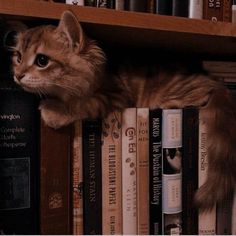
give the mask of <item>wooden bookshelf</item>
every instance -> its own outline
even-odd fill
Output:
[[[4,18],[30,20],[36,20],[43,23],[45,19],[50,20],[58,20],[62,12],[67,9],[71,10],[76,13],[86,32],[94,38],[108,44],[131,47],[161,49],[186,53],[223,57],[230,57],[236,54],[236,27],[234,24],[222,22],[213,22],[205,20],[198,20],[179,17],[155,15],[155,14],[120,11],[109,9],[100,9],[93,7],[82,7],[69,5],[60,3],[56,3],[33,0],[0,0],[0,17]]]

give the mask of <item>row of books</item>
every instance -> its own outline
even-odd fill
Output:
[[[53,0],[59,2],[63,2],[69,4],[85,6],[92,6],[97,7],[110,8],[118,10],[125,10],[132,11],[153,13],[154,14],[169,15],[185,17],[200,19],[207,19],[213,21],[217,21],[236,22],[236,5],[235,1],[231,0],[138,0],[140,1],[132,0]]]
[[[232,207],[232,195],[225,203],[209,212],[200,214],[194,207],[194,193],[205,181],[207,173],[207,149],[206,130],[204,124],[199,121],[199,113],[197,109],[191,108],[164,110],[158,109],[150,111],[146,108],[128,108],[122,113],[117,112],[110,114],[105,120],[88,120],[76,123],[74,145],[74,167],[73,194],[74,198],[73,213],[73,224],[74,234],[141,234],[145,235],[152,234],[185,234],[190,235],[203,234],[231,234],[231,213],[225,213],[227,207]],[[225,223],[222,225],[222,214]]]
[[[228,199],[227,204],[219,207],[225,223],[215,224],[219,219],[213,211],[213,216],[207,216],[201,221],[196,210],[193,206],[193,195],[199,183],[197,179],[198,171],[198,153],[205,155],[206,150],[203,144],[199,145],[204,149],[200,152],[198,148],[198,112],[196,109],[170,110],[166,111],[130,108],[123,113],[113,113],[104,120],[88,120],[75,123],[74,136],[70,127],[56,131],[42,124],[37,110],[38,100],[33,96],[4,81],[1,85],[0,134],[1,169],[0,174],[1,193],[0,204],[0,230],[2,234],[121,234],[199,234],[216,233],[216,226],[231,227],[232,196]],[[230,233],[229,228],[224,228],[224,232]],[[182,135],[181,130],[188,133]]]
[[[166,186],[160,176],[161,167],[157,160],[160,156],[160,143],[156,142],[153,146],[153,167],[146,159],[148,153],[145,147],[148,141],[147,120],[140,120],[139,129],[135,131],[134,127],[123,132],[128,135],[121,145],[119,140],[123,135],[122,131],[123,123],[119,114],[112,114],[103,124],[103,130],[99,120],[99,124],[89,121],[84,122],[82,131],[80,121],[75,124],[75,136],[73,140],[73,153],[70,148],[72,139],[71,132],[68,128],[56,131],[40,124],[37,109],[37,101],[28,94],[13,87],[1,87],[1,110],[0,114],[1,122],[1,138],[0,146],[1,156],[0,175],[1,191],[0,226],[2,234],[64,234],[77,234],[88,233],[93,234],[98,231],[89,231],[94,226],[101,233],[110,234],[123,232],[124,225],[135,233],[146,234],[153,226],[153,230],[159,230],[156,223],[150,224],[159,211],[163,217],[162,210],[154,210],[151,216],[151,195],[153,199],[152,204],[156,207],[158,202],[162,202],[161,187]],[[174,182],[175,197],[171,203],[179,209],[170,217],[175,223],[170,225],[172,232],[179,233],[183,230],[187,234],[196,233],[197,214],[192,205],[192,195],[185,196],[183,192],[183,201],[181,209],[180,174]],[[182,180],[196,181],[196,172],[197,168],[189,169],[185,176],[186,165],[190,159],[184,157],[194,155],[191,150],[187,153],[186,144],[183,138],[182,149],[180,143],[173,150],[168,148],[164,155],[172,157],[173,153],[179,158],[182,150],[183,167],[182,172]],[[232,196],[227,202],[231,211],[225,209],[224,205],[220,206],[225,225],[220,221],[221,226],[231,225],[230,214],[232,210]],[[137,153],[136,157],[130,156],[123,160],[119,159],[119,145],[128,146],[130,153]],[[208,222],[202,234],[209,232],[215,233],[215,216],[211,217],[212,225]],[[150,170],[148,166],[152,168],[153,174],[153,181],[152,194],[147,195],[150,189],[147,180],[148,172],[150,180]],[[87,209],[91,206],[90,200],[95,203],[94,207],[99,207],[100,217],[93,218],[94,211]],[[153,136],[157,136],[164,124],[153,123]],[[126,186],[120,184],[125,182],[128,188],[125,200],[121,202],[120,190]],[[128,214],[123,218],[121,210],[125,203]],[[174,170],[180,169],[180,162],[173,162]],[[126,168],[127,172],[121,181],[121,168]],[[71,201],[71,181],[73,181],[73,208]],[[100,156],[101,161],[95,160],[95,155],[104,153],[108,153]],[[189,132],[196,125],[192,124],[185,129]],[[180,137],[180,129],[173,129],[178,133],[173,138]],[[101,137],[101,131],[103,139],[95,142],[95,137]],[[137,134],[136,141],[141,144],[127,143],[130,141],[134,141]],[[183,191],[185,186],[189,186],[189,184],[182,182]],[[107,186],[107,190],[100,189],[103,185]],[[173,118],[181,125],[179,118]],[[144,194],[131,197],[131,194]],[[175,116],[180,116],[178,110]],[[192,133],[188,138],[194,138]],[[73,160],[73,170],[70,168]],[[121,167],[123,161],[126,167]],[[115,211],[119,216],[114,216]],[[132,220],[128,220],[131,214]],[[127,114],[128,118],[133,117]],[[161,209],[165,209],[161,204]]]

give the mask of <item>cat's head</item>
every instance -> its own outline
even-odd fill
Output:
[[[99,76],[103,69],[105,62],[105,57],[103,51],[96,44],[93,40],[89,40],[85,35],[78,20],[69,10],[62,14],[58,27],[50,25],[32,28],[18,34],[16,40],[16,44],[13,48],[13,69],[14,79],[16,83],[29,92],[35,92],[57,97],[61,99],[68,99],[72,96],[78,96],[80,97],[87,96],[99,87],[100,80]]]

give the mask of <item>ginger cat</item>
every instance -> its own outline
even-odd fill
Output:
[[[234,190],[236,175],[236,111],[228,90],[219,82],[202,73],[188,74],[177,70],[171,72],[157,64],[151,71],[147,68],[128,67],[121,67],[119,73],[113,74],[106,69],[106,56],[104,52],[96,43],[85,35],[79,22],[73,13],[66,11],[62,15],[58,26],[49,25],[32,28],[18,34],[16,44],[13,48],[13,69],[15,82],[27,91],[35,93],[43,94],[47,97],[41,101],[40,109],[43,120],[47,125],[56,129],[69,124],[79,119],[88,118],[104,117],[111,111],[123,109],[130,106],[156,108],[182,108],[188,106],[195,106],[201,109],[201,120],[207,124],[209,167],[207,181],[196,193],[196,205],[204,210],[212,208],[216,202],[222,201],[226,193]]]

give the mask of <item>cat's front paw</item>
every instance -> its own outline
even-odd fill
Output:
[[[72,121],[70,116],[66,114],[66,111],[63,111],[62,107],[55,103],[51,101],[44,101],[40,103],[39,109],[41,113],[41,117],[47,126],[52,127],[50,128],[58,129],[64,126],[69,125]]]

